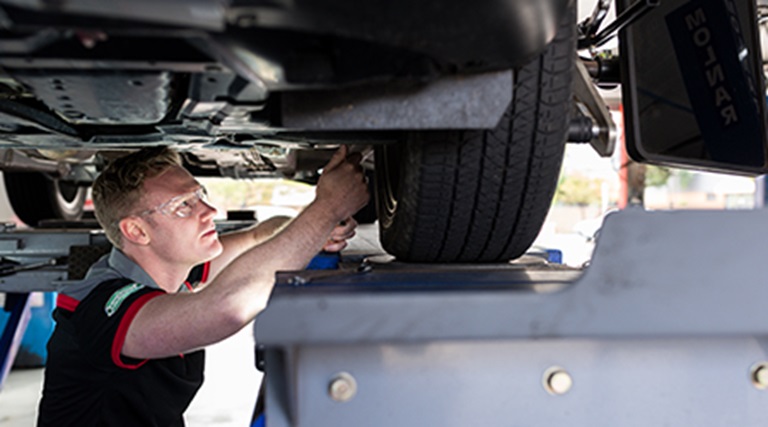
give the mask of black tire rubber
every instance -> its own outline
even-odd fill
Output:
[[[52,178],[41,172],[9,172],[4,172],[5,189],[14,212],[19,219],[26,224],[33,227],[37,226],[40,221],[50,219],[74,220],[81,219],[88,188]]]
[[[510,260],[523,255],[536,238],[546,217],[556,188],[566,142],[572,93],[571,85],[575,45],[575,4],[561,24],[555,39],[540,56],[514,73],[514,90],[512,102],[497,127],[491,130],[413,132],[401,143],[377,147],[375,155],[377,175],[376,194],[381,243],[385,250],[400,260],[415,262],[493,262]]]

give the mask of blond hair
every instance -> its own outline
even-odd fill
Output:
[[[136,208],[144,194],[143,185],[146,180],[159,175],[171,167],[181,165],[179,154],[167,147],[154,147],[143,149],[112,161],[101,173],[95,181],[92,187],[92,196],[96,218],[104,230],[109,241],[118,248],[122,248],[122,237],[119,225],[120,220],[131,214]]]

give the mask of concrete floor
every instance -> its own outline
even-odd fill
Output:
[[[249,426],[262,374],[254,368],[252,328],[248,326],[235,335],[207,349],[205,381],[185,415],[187,427],[213,426],[218,427],[244,427]],[[12,370],[0,392],[0,427],[29,427],[35,425],[36,411],[42,385],[43,369],[30,369]]]
[[[34,369],[12,370],[6,380],[2,390],[0,390],[0,425],[7,427],[27,427],[35,425],[36,404],[39,398],[42,385],[43,369]]]

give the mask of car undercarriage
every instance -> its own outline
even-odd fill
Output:
[[[516,258],[525,252],[539,231],[554,193],[566,140],[576,135],[589,142],[597,133],[593,120],[571,121],[584,115],[574,107],[572,80],[579,80],[576,46],[575,2],[566,0],[489,0],[471,5],[460,2],[369,1],[362,5],[350,0],[296,1],[74,1],[61,3],[30,0],[0,0],[0,168],[5,173],[7,191],[18,217],[31,225],[48,218],[78,218],[87,187],[109,159],[140,147],[166,145],[177,148],[193,175],[244,178],[279,176],[314,183],[323,164],[341,143],[364,152],[365,165],[375,177],[374,190],[383,247],[400,259],[423,262],[483,262]]]

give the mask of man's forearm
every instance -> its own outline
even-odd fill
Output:
[[[339,220],[333,212],[322,204],[312,203],[296,218],[281,229],[279,233],[261,244],[255,246],[233,260],[219,275],[206,290],[212,292],[212,299],[219,307],[230,306],[232,310],[238,311],[242,321],[247,322],[265,306],[274,281],[275,272],[283,270],[296,270],[304,268],[320,250]]]
[[[252,230],[251,238],[253,246],[260,244],[272,237],[286,226],[293,218],[286,216],[275,216],[258,223]]]
[[[198,288],[201,289],[215,279],[221,271],[227,267],[232,261],[247,251],[258,245],[263,243],[272,237],[288,224],[293,218],[286,216],[276,216],[247,228],[222,235],[220,238],[223,248],[222,253],[210,263],[209,274],[207,282]]]

